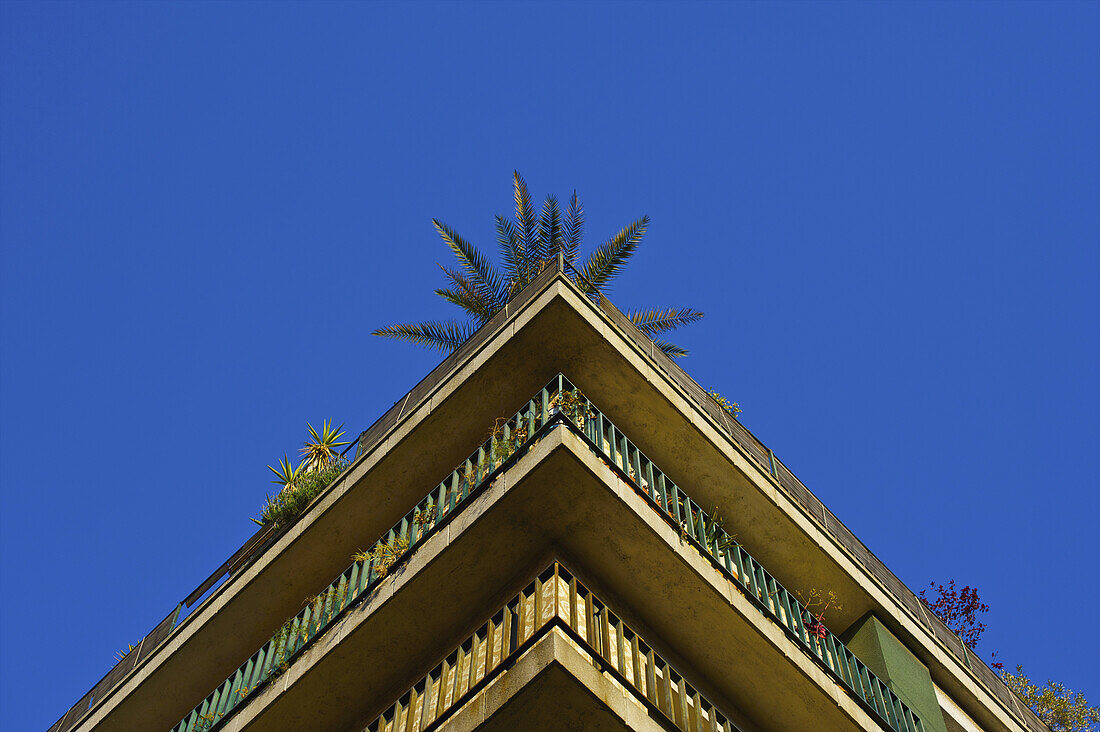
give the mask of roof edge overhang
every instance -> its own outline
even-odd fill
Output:
[[[869,587],[873,603],[886,616],[892,628],[933,670],[934,679],[958,699],[990,709],[989,721],[1013,729],[1011,717],[1021,713],[990,692],[932,630],[927,613],[898,597],[898,587],[868,567],[870,552],[858,557],[850,543],[836,538],[838,522],[822,505],[818,513],[772,469],[760,464],[774,458],[745,428],[723,412],[679,366],[665,356],[605,298],[593,303],[560,268],[548,268],[502,311],[434,369],[359,437],[357,458],[346,473],[315,500],[309,511],[287,530],[254,536],[223,569],[231,572],[229,579],[216,589],[110,693],[95,701],[92,711],[133,690],[132,682],[182,648],[261,576],[271,571],[318,527],[323,527],[348,494],[394,454],[413,455],[419,428],[465,415],[475,422],[512,409],[553,372],[563,369],[595,399],[605,399],[608,411],[631,426],[645,427],[647,420],[677,411],[682,441],[703,438],[725,456],[726,467],[734,467],[744,487],[750,484],[793,521],[800,531],[862,587]],[[406,471],[406,478],[419,479],[432,470],[441,475],[451,466],[439,467],[461,449],[450,444],[436,445],[435,453],[443,458],[424,460],[425,471]],[[640,399],[653,400],[656,393],[664,405],[631,416],[632,406],[614,398],[616,388],[625,386]],[[411,493],[399,492],[406,504],[413,504],[435,479],[428,479]],[[378,512],[383,517],[402,510],[396,498]],[[599,338],[608,344],[597,359],[593,344]],[[456,435],[466,440],[470,430],[457,430]],[[648,427],[668,426],[651,419]],[[549,323],[560,316],[567,325]],[[103,717],[90,713],[83,722]]]

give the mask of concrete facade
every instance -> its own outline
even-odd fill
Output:
[[[928,629],[928,623],[835,538],[824,517],[811,514],[693,398],[660,362],[559,272],[547,271],[490,324],[476,344],[463,348],[414,390],[345,473],[316,499],[307,512],[231,574],[147,656],[66,730],[168,730],[223,681],[313,595],[346,566],[352,554],[380,537],[478,445],[496,416],[512,414],[558,372],[564,373],[701,506],[718,506],[743,545],[787,588],[829,587],[844,598],[844,612],[827,620],[831,628],[923,721],[923,730],[1038,730],[1032,714],[994,690]],[[551,429],[448,522],[405,557],[401,566],[311,642],[281,676],[265,684],[216,725],[223,730],[363,729],[552,558],[566,562],[696,689],[741,730],[878,730],[891,728],[799,644],[665,520],[573,430]],[[550,630],[434,729],[690,729],[691,720],[669,721],[558,628]]]

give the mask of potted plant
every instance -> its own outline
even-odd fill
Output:
[[[556,410],[552,410],[551,415],[556,414],[558,410],[573,421],[583,431],[586,419],[595,416],[588,406],[587,401],[578,388],[571,390],[563,390],[555,395],[551,402]]]

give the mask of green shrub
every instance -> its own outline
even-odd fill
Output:
[[[303,513],[312,500],[344,471],[349,464],[343,457],[329,463],[324,467],[318,470],[299,473],[289,487],[275,495],[269,495],[266,499],[259,518],[251,519],[261,526],[272,525],[277,527],[286,525]]]
[[[403,536],[396,536],[392,540],[378,543],[369,551],[359,551],[353,555],[353,560],[357,562],[374,562],[373,568],[378,577],[385,577],[389,569],[404,553],[409,547],[409,540]]]
[[[732,416],[735,417],[742,412],[742,410],[738,403],[729,401],[723,397],[716,391],[709,390],[707,392],[718,404],[722,409]]]

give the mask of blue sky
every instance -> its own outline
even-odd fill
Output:
[[[976,586],[992,609],[982,650],[1100,698],[1097,581],[1100,457],[1100,3],[937,4],[89,4],[0,3],[0,593],[0,703],[6,730],[45,729],[111,667],[115,650],[139,639],[246,539],[269,483],[266,467],[301,444],[305,423],[330,418],[361,431],[432,368],[439,355],[368,335],[383,323],[447,316],[450,306],[432,295],[448,253],[430,226],[434,216],[492,250],[492,215],[510,210],[512,169],[524,173],[536,198],[578,191],[588,211],[588,249],[643,213],[654,221],[642,247],[610,294],[622,306],[686,304],[708,315],[675,338],[693,354],[682,363],[697,380],[742,403],[747,424],[913,589],[948,578]]]

